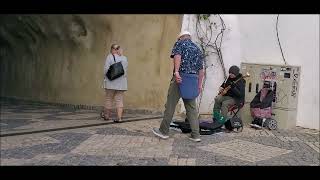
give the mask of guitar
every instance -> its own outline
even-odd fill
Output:
[[[224,96],[222,95],[224,95],[231,89],[231,85],[228,85],[227,87],[220,91],[219,91],[218,95]],[[236,83],[240,80],[251,76],[250,75],[247,71],[246,75],[240,77],[240,78],[233,82],[235,84]]]

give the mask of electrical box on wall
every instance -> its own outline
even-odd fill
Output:
[[[252,119],[250,112],[250,103],[258,92],[261,90],[264,81],[268,81],[271,82],[271,87],[274,92],[272,107],[273,118],[277,121],[278,127],[284,129],[291,128],[296,126],[296,121],[298,99],[300,72],[301,67],[297,66],[260,64],[246,63],[241,63],[241,73],[245,74],[248,72],[250,75],[250,77],[246,78],[245,99],[245,104],[242,111],[242,120],[246,123],[251,123]]]

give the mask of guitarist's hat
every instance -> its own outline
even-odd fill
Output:
[[[235,75],[236,76],[238,76],[240,71],[239,67],[238,67],[234,65],[229,68],[229,73],[231,73]]]

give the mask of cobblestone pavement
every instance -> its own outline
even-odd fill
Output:
[[[70,165],[74,166],[81,165],[115,166],[134,165],[140,166],[144,165],[151,166],[223,166],[230,165],[241,166],[245,165],[262,166],[284,165],[296,166],[300,165],[313,166],[319,166],[319,131],[300,128],[273,131],[263,130],[255,130],[247,127],[240,133],[219,133],[212,135],[201,136],[202,141],[198,143],[190,141],[185,134],[170,130],[170,139],[162,140],[154,136],[150,130],[154,127],[158,127],[162,119],[150,119],[116,124],[112,123],[99,126],[20,135],[1,137],[1,166],[12,165],[56,165],[61,166]],[[5,133],[24,130],[32,130],[51,127],[64,127],[76,124],[97,122],[101,122],[96,111],[81,110],[77,111],[67,111],[60,108],[49,106],[19,105],[12,106],[7,104],[2,104],[1,111],[1,131]],[[137,117],[137,115],[127,115],[127,119],[131,117]]]
[[[3,136],[20,133],[28,133],[36,131],[49,131],[53,129],[59,129],[71,127],[87,126],[91,126],[105,124],[114,123],[111,121],[102,121],[99,114],[98,110],[90,110],[80,109],[64,108],[53,106],[41,104],[37,104],[25,102],[18,104],[11,104],[7,102],[1,102],[1,111],[0,134]],[[140,113],[134,113],[130,112],[124,114],[123,120],[138,120],[142,118],[146,118],[159,117],[159,115]],[[115,119],[116,115],[114,111],[111,117]]]

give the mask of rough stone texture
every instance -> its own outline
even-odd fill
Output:
[[[115,135],[92,135],[89,139],[85,141],[71,152],[75,154],[96,155],[100,156],[105,155],[136,157],[161,158],[168,158],[171,153],[172,149],[172,145],[173,139],[166,141],[160,140],[154,137],[135,136]]]
[[[211,152],[243,160],[245,161],[254,162],[265,160],[273,157],[282,155],[291,152],[291,150],[288,150],[270,146],[267,146],[256,143],[240,140],[234,140],[230,141],[213,144],[210,144],[206,146],[203,146],[199,147],[200,149]]]
[[[279,130],[275,131],[261,130],[256,130],[245,127],[242,133],[218,133],[211,135],[201,136],[202,141],[198,143],[189,140],[188,135],[172,130],[169,131],[170,138],[166,140],[162,140],[155,136],[150,130],[154,127],[159,127],[161,119],[146,120],[105,125],[94,127],[62,130],[43,133],[37,133],[14,136],[1,137],[1,147],[0,158],[1,166],[12,165],[24,165],[31,166],[35,165],[46,166],[76,166],[81,165],[86,166],[90,165],[97,166],[125,166],[129,165],[138,166],[239,166],[247,165],[252,166],[298,166],[302,165],[311,166],[319,166],[319,132],[298,128],[290,130]],[[6,123],[11,124],[10,119],[28,114],[38,118],[38,122],[47,124],[53,127],[57,126],[58,122],[71,121],[69,120],[47,120],[40,118],[55,114],[68,115],[73,114],[84,122],[94,121],[91,119],[83,119],[83,117],[93,118],[90,111],[86,112],[80,111],[73,112],[55,108],[27,105],[20,106],[16,105],[9,108],[1,109],[1,122],[3,116],[9,117]],[[31,131],[40,127],[28,124],[20,123],[19,128],[29,127]],[[6,125],[0,124],[1,128]],[[38,108],[40,111],[33,111]],[[40,114],[47,114],[41,117]],[[28,113],[30,109],[33,113]],[[11,112],[16,110],[16,114]],[[39,109],[48,109],[43,111]],[[13,119],[12,123],[16,123]]]
[[[65,128],[70,127],[92,125],[104,123],[113,123],[112,120],[107,121],[103,121],[100,117],[100,111],[94,110],[79,109],[71,110],[67,108],[63,108],[59,107],[42,105],[43,106],[32,103],[25,101],[21,101],[21,104],[17,105],[8,104],[7,102],[1,102],[1,111],[0,134],[5,135],[15,133],[27,133],[32,131],[49,130],[60,128]],[[145,118],[155,117],[155,115],[134,113],[129,114],[125,112],[123,118],[124,121]],[[123,130],[124,132],[126,127],[134,126],[134,121],[128,125],[120,125],[124,127],[124,129],[115,127],[111,125],[109,130],[112,130],[116,133],[121,134]],[[131,134],[136,134],[141,135],[141,127],[137,127],[135,132]],[[112,113],[111,119],[117,116]],[[106,130],[101,130],[97,133],[102,133]],[[153,123],[149,124],[149,128],[150,128],[152,124]],[[129,130],[130,132],[133,130]]]
[[[103,105],[104,93],[102,88],[103,74],[103,68],[106,56],[110,49],[111,44],[116,43],[120,44],[129,60],[128,73],[128,91],[125,96],[125,102],[126,108],[149,109],[162,109],[166,96],[171,70],[171,62],[169,58],[172,47],[181,28],[182,20],[182,15],[70,15],[43,15],[4,15],[0,17],[1,24],[0,29],[0,57],[1,61],[0,74],[2,91],[0,96],[17,97],[33,100],[62,103],[94,105]]]

